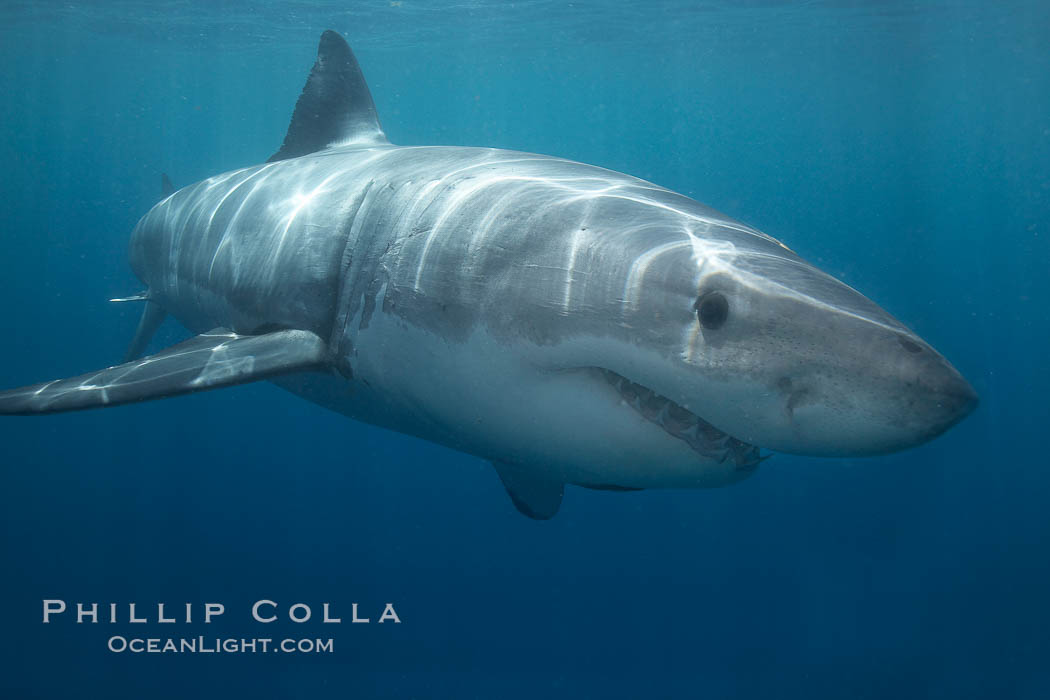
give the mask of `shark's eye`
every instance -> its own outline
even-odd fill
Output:
[[[724,295],[718,292],[710,292],[699,298],[696,303],[697,316],[702,327],[708,330],[717,330],[726,322],[729,312],[729,304]]]

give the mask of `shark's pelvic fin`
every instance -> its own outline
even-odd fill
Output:
[[[147,300],[136,332],[124,358],[124,363],[140,358],[144,352],[149,342],[165,318],[167,313],[156,303]]]
[[[296,105],[283,145],[267,162],[272,162],[301,156],[333,146],[352,143],[383,144],[388,143],[380,124],[372,97],[356,59],[346,41],[336,32],[327,29],[321,36],[316,61]]]
[[[312,332],[297,330],[283,330],[256,336],[240,335],[219,327],[149,357],[76,377],[0,392],[0,414],[30,415],[96,408],[169,397],[251,382],[293,372],[321,368],[327,364],[327,351],[324,342]]]
[[[511,465],[499,462],[492,462],[512,501],[518,511],[530,518],[538,520],[546,520],[551,518],[558,512],[563,498],[564,484],[558,481],[548,480],[520,471]]]

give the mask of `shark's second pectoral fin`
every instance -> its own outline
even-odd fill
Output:
[[[103,407],[175,396],[256,381],[293,372],[321,368],[327,365],[327,348],[316,334],[301,330],[283,330],[256,336],[241,335],[219,328],[202,334],[152,356],[76,377],[0,392],[0,414],[41,414]]]
[[[559,481],[551,480],[525,472],[514,466],[498,462],[493,462],[498,474],[512,501],[518,511],[530,518],[538,520],[546,520],[551,518],[558,512],[563,498],[564,484]]]
[[[124,357],[124,362],[130,362],[141,357],[145,351],[150,341],[166,317],[166,312],[157,303],[147,300],[134,337]]]

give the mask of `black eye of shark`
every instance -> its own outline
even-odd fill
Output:
[[[709,292],[698,298],[695,307],[699,322],[705,330],[716,330],[722,327],[728,318],[729,314],[729,302],[721,292]]]

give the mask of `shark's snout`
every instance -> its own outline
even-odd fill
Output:
[[[854,360],[858,362],[853,373],[856,384],[855,405],[862,421],[866,414],[876,428],[871,432],[871,453],[889,452],[918,446],[940,435],[971,413],[977,405],[978,397],[976,391],[951,363],[920,338],[908,331],[888,332],[879,330],[879,341],[862,343]],[[857,453],[869,452],[862,444]],[[884,426],[881,431],[877,427],[881,422]]]
[[[923,345],[924,357],[869,357],[861,364],[836,368],[829,362],[822,372],[802,378],[783,377],[776,382],[784,428],[763,444],[760,437],[758,444],[775,449],[801,454],[846,457],[884,454],[917,446],[936,438],[970,414],[978,403],[977,393],[952,365],[927,346]]]
[[[923,390],[929,393],[926,409],[929,425],[928,430],[919,437],[918,443],[926,442],[940,435],[974,411],[979,401],[978,394],[969,382],[950,364],[939,356],[937,365],[924,371],[920,384]]]
[[[738,382],[738,397],[721,413],[708,419],[722,430],[766,449],[815,456],[846,457],[886,454],[920,445],[943,433],[973,411],[978,399],[975,390],[949,362],[915,333],[855,291],[813,271],[807,279],[795,264],[781,274],[803,292],[791,297],[775,289],[767,294],[761,284],[738,288],[731,298],[742,311],[720,330],[725,344],[718,359],[720,368],[738,366],[738,376],[751,377],[753,390]],[[706,349],[714,356],[714,342]]]

